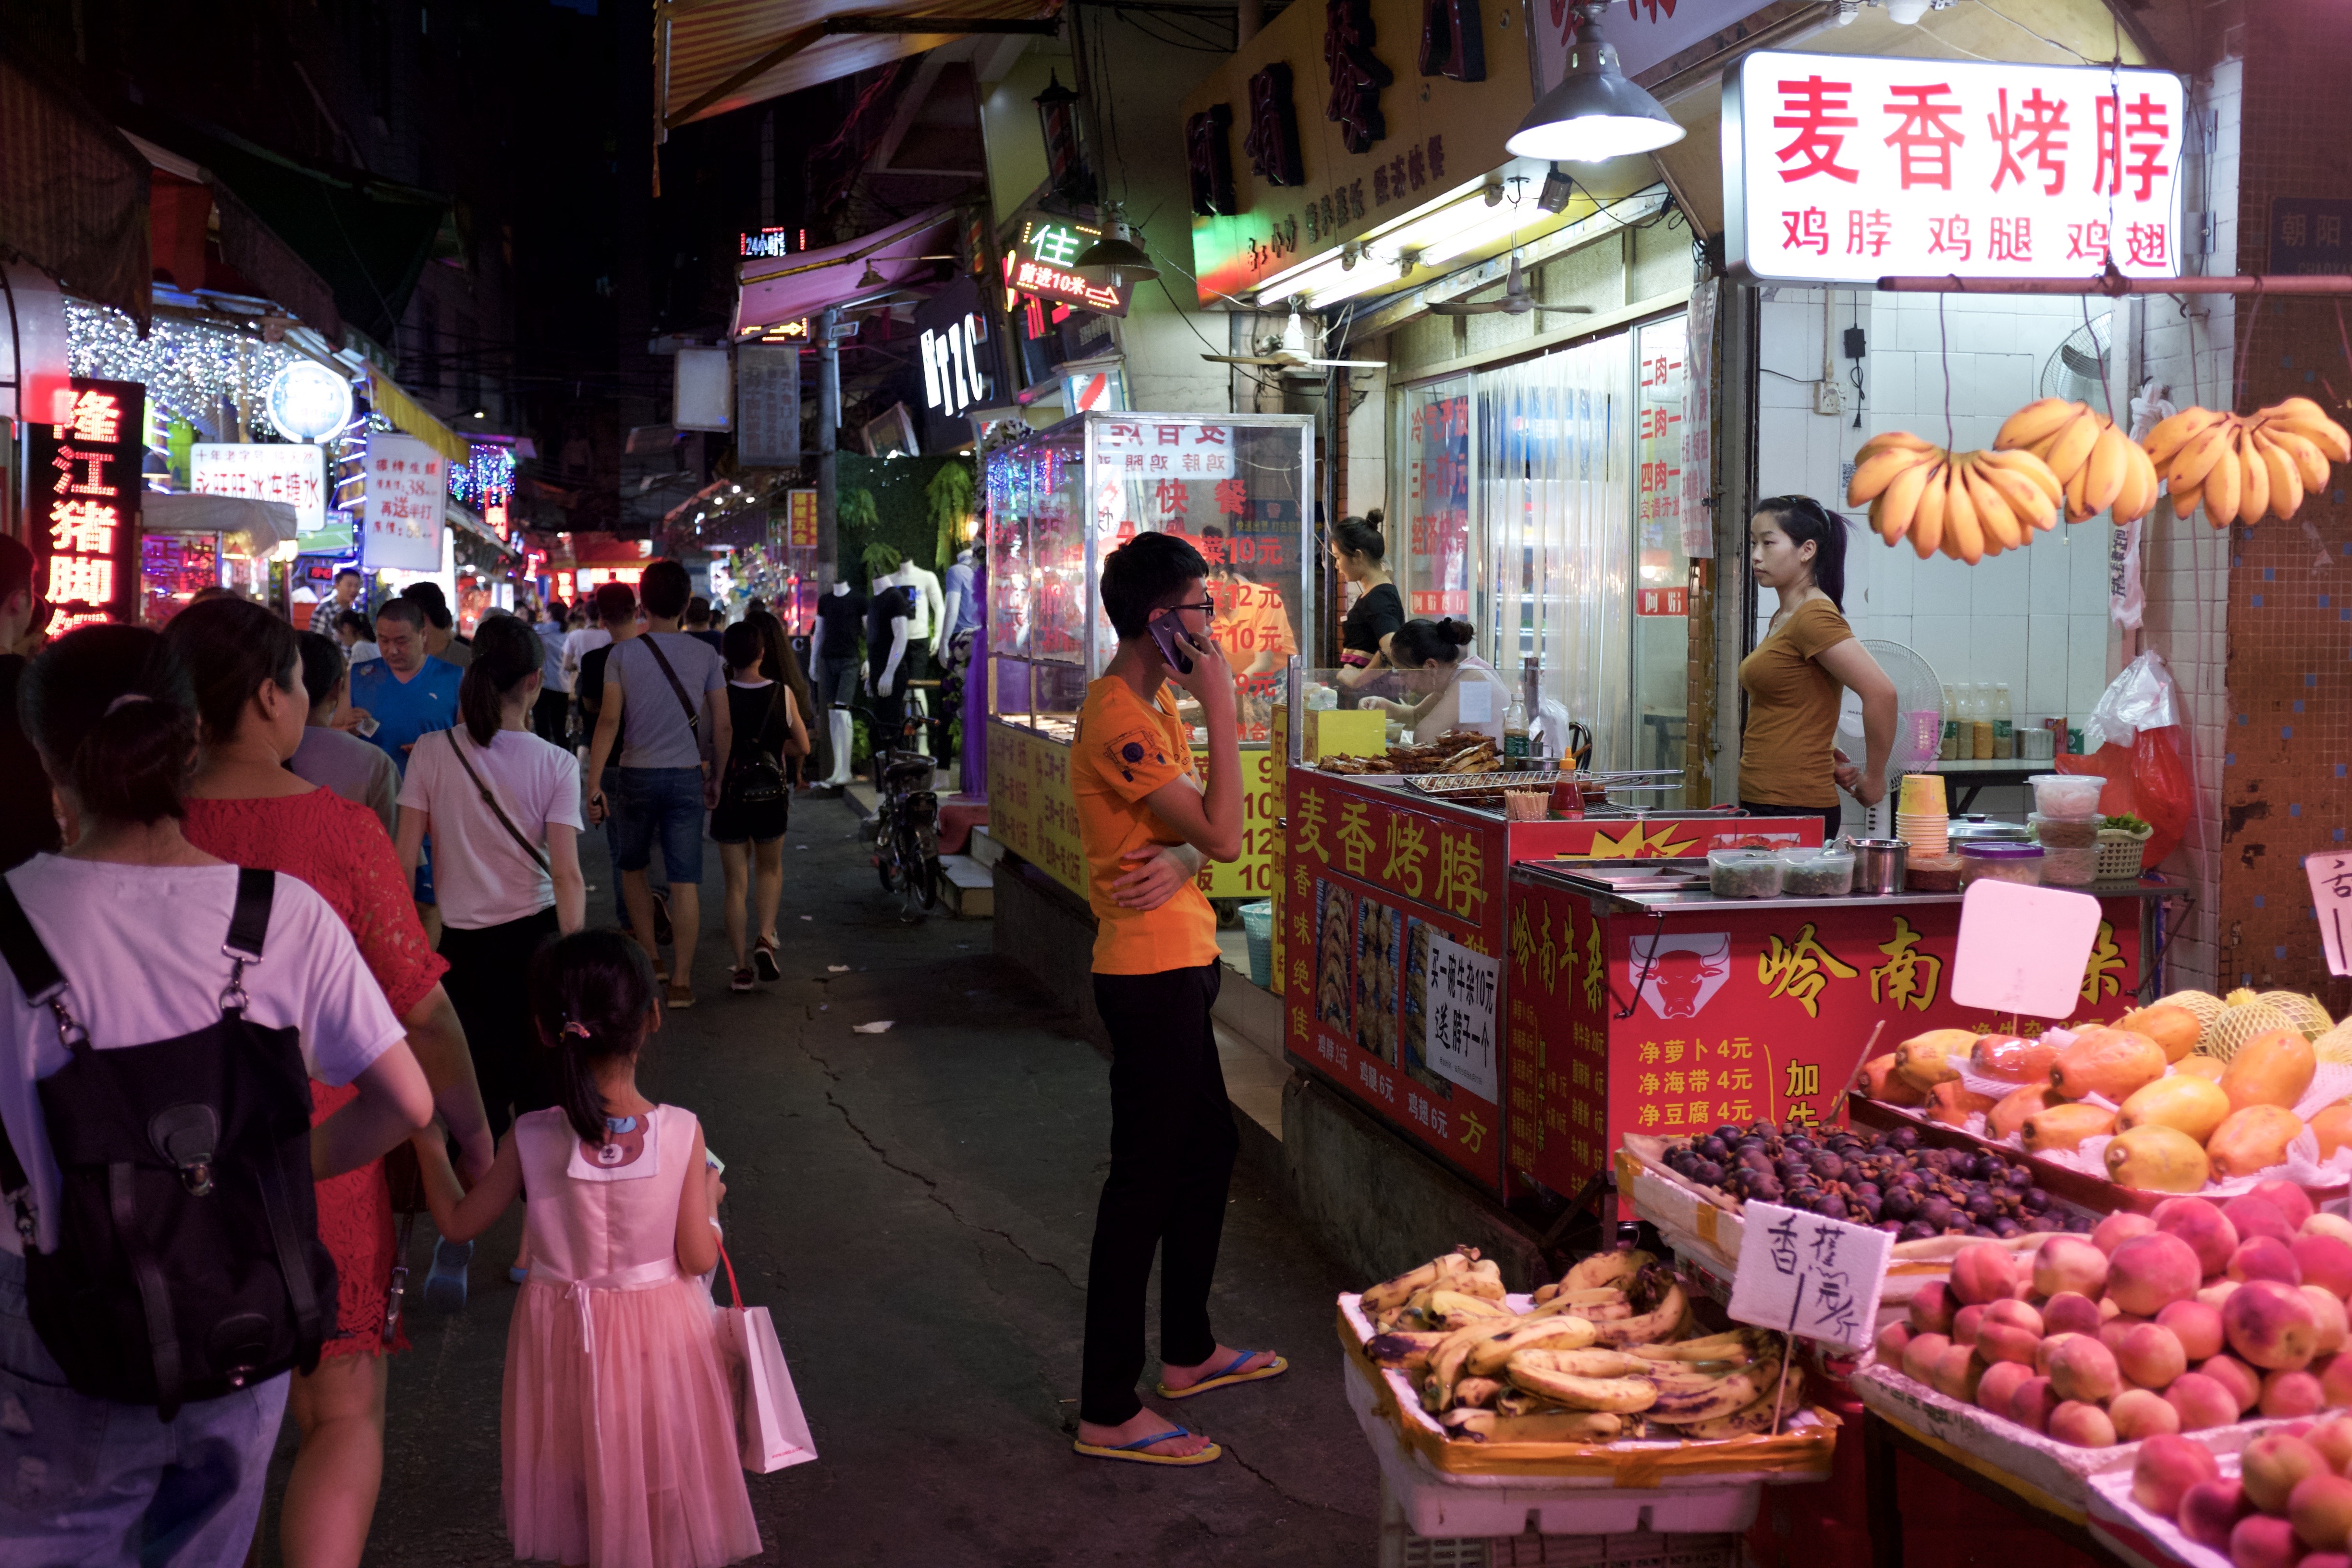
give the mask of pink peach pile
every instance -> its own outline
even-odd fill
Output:
[[[1999,1243],[1975,1243],[1956,1254],[1948,1281],[1926,1285],[1911,1301],[1907,1318],[1880,1331],[1876,1357],[1920,1383],[2070,1445],[2095,1447],[2229,1425],[2252,1415],[2292,1419],[2352,1405],[2352,1353],[2347,1353],[2347,1297],[2352,1295],[2352,1220],[2317,1213],[2302,1189],[2281,1180],[2221,1204],[2196,1196],[2168,1200],[2150,1215],[2114,1214],[2089,1236],[2051,1235],[2027,1260]]]
[[[2316,1423],[2294,1422],[2254,1438],[2242,1452],[2238,1478],[2223,1477],[2214,1454],[2192,1439],[2160,1434],[2143,1442],[2133,1472],[2132,1497],[2142,1508],[2175,1521],[2189,1539],[2230,1556],[2234,1568],[2352,1568],[2352,1417]]]

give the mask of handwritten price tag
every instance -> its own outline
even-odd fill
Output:
[[[2075,1006],[2100,920],[2099,900],[2085,894],[1980,879],[1965,892],[1949,995],[1963,1005],[2053,1019],[2065,1017]]]
[[[2329,970],[2334,976],[2352,975],[2352,942],[2347,939],[2352,936],[2352,854],[2316,854],[2305,857],[2304,864],[2313,894],[2315,910]]]
[[[1745,1231],[1727,1310],[1732,1319],[1858,1352],[1873,1342],[1879,1300],[1894,1240],[1892,1234],[1777,1205],[1750,1202],[1744,1207]]]
[[[1496,995],[1499,980],[1499,960],[1475,952],[1433,931],[1430,943],[1423,1057],[1433,1071],[1487,1100],[1500,1100],[1495,1047]]]

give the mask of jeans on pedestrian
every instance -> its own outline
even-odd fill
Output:
[[[612,809],[614,830],[612,841],[616,871],[647,870],[655,846],[659,845],[668,879],[674,884],[698,886],[702,876],[704,806],[704,779],[700,768],[619,768],[610,771],[617,775],[618,791],[607,790],[607,805]]]
[[[153,1408],[100,1400],[72,1391],[27,1317],[25,1261],[17,1254],[0,1252],[0,1557],[11,1563],[151,1568],[236,1568],[244,1563],[263,1504],[268,1468],[287,1402],[289,1377],[283,1373],[224,1397],[185,1404],[171,1423],[160,1422]]]
[[[521,919],[480,929],[445,926],[439,951],[451,965],[442,983],[464,1029],[494,1139],[503,1136],[514,1117],[557,1103],[551,1052],[539,1042],[524,980],[538,949],[559,933],[559,917],[551,906]]]
[[[1146,1298],[1155,1251],[1160,1260],[1160,1360],[1169,1365],[1192,1365],[1206,1361],[1216,1348],[1207,1307],[1239,1139],[1224,1085],[1210,1014],[1220,987],[1220,965],[1212,963],[1149,974],[1094,974],[1095,1000],[1113,1047],[1111,1162],[1100,1198],[1089,1263],[1079,1416],[1087,1422],[1116,1426],[1142,1408],[1137,1388],[1146,1360]]]

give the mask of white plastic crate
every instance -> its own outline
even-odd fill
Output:
[[[1426,1537],[1414,1533],[1402,1502],[1384,1479],[1382,1486],[1379,1568],[1738,1568],[1740,1537],[1729,1532],[1669,1533],[1643,1531],[1611,1533],[1541,1533],[1528,1528],[1516,1534]]]

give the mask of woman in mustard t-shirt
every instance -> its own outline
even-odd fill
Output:
[[[1739,679],[1748,700],[1738,784],[1739,805],[1753,815],[1820,816],[1826,843],[1837,837],[1843,814],[1836,792],[1842,787],[1868,807],[1886,794],[1885,768],[1896,722],[1896,697],[1892,682],[1853,633],[1842,613],[1847,525],[1808,496],[1783,496],[1760,501],[1750,523],[1749,565],[1758,588],[1776,590],[1780,603],[1767,635],[1739,666]],[[1858,765],[1833,744],[1843,689],[1852,689],[1863,700],[1866,757]]]

